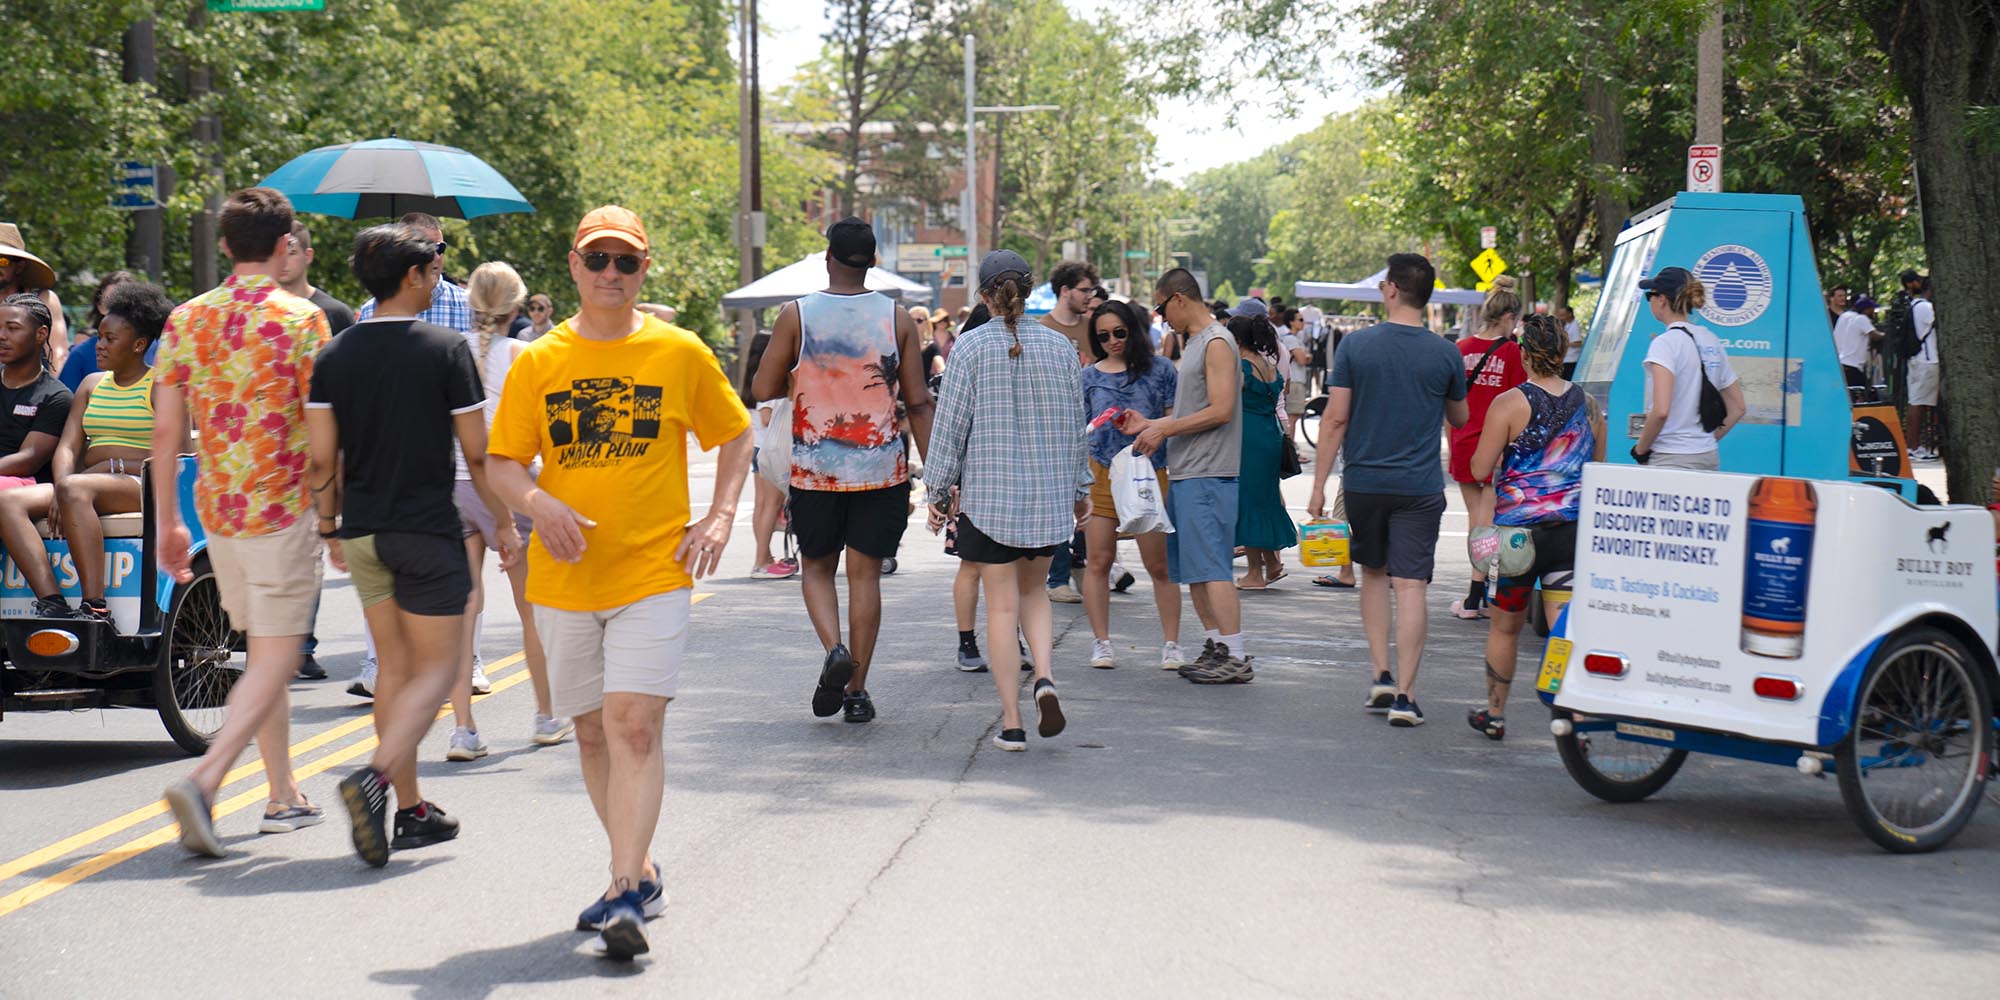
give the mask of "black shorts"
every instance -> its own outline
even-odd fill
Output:
[[[1525,611],[1538,580],[1545,590],[1569,590],[1573,582],[1577,523],[1572,521],[1530,526],[1535,552],[1535,560],[1529,571],[1519,576],[1501,578],[1494,583],[1493,606],[1507,612]]]
[[[1390,577],[1429,582],[1433,577],[1436,547],[1446,502],[1442,492],[1414,496],[1346,491],[1346,511],[1350,527],[1350,550],[1352,562],[1370,569],[1386,569]]]
[[[962,561],[985,564],[1002,565],[1024,560],[1052,557],[1058,547],[1054,545],[1031,548],[1021,548],[1002,544],[989,537],[961,513],[956,518],[956,553]]]
[[[452,616],[464,614],[473,584],[462,539],[437,535],[395,532],[378,532],[344,540],[343,547],[349,566],[351,580],[364,609],[391,598],[402,611],[421,616]]]
[[[842,492],[809,490],[791,487],[787,504],[787,514],[801,557],[818,559],[837,554],[845,547],[877,560],[895,557],[909,520],[911,485],[906,481],[897,485],[871,490]]]

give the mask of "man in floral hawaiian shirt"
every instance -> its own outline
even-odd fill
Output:
[[[314,359],[330,334],[324,314],[309,301],[284,291],[276,281],[295,217],[285,196],[268,188],[248,188],[232,194],[221,212],[220,231],[234,270],[222,285],[175,308],[165,327],[156,369],[153,497],[162,569],[184,583],[193,580],[190,532],[178,509],[174,464],[183,433],[183,413],[191,415],[197,438],[196,512],[207,536],[207,558],[232,626],[248,634],[247,668],[229,693],[227,722],[194,772],[166,789],[165,798],[180,824],[180,843],[193,853],[217,857],[224,853],[213,826],[212,804],[220,784],[254,733],[264,762],[271,796],[260,830],[270,834],[320,823],[322,813],[299,791],[289,762],[287,683],[300,664],[303,637],[310,629],[322,573],[322,544],[309,513],[305,406]]]

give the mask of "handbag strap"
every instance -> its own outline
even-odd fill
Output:
[[[1697,369],[1705,386],[1713,387],[1712,379],[1707,375],[1705,360],[1701,357],[1699,342],[1691,328],[1684,324],[1676,324],[1669,329],[1677,329],[1687,334],[1694,345],[1697,357]]]
[[[1507,337],[1496,338],[1494,342],[1482,355],[1470,372],[1470,378],[1475,379],[1482,373],[1487,363],[1500,346],[1508,342]]]

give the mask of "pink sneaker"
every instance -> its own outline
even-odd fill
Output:
[[[798,571],[795,565],[779,560],[754,570],[750,575],[752,579],[761,580],[777,580],[789,578]]]

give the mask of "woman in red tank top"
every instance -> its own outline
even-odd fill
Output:
[[[1517,281],[1510,275],[1496,276],[1492,288],[1477,314],[1478,329],[1475,336],[1458,341],[1466,370],[1467,398],[1470,416],[1465,426],[1451,430],[1449,467],[1452,478],[1458,483],[1468,515],[1468,531],[1489,524],[1493,521],[1493,494],[1490,481],[1476,480],[1471,471],[1471,458],[1476,451],[1487,412],[1495,398],[1528,380],[1520,348],[1513,338],[1522,313],[1522,302],[1515,290]],[[1485,576],[1475,570],[1467,595],[1452,604],[1452,614],[1461,619],[1487,618],[1484,608]]]

